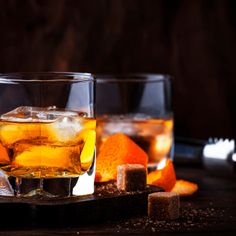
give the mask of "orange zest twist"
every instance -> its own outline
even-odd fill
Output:
[[[142,164],[146,169],[147,167],[148,157],[146,153],[134,142],[126,135],[121,133],[118,133],[109,137],[108,137],[106,141],[101,145],[97,158],[96,175],[95,182],[104,182],[112,180],[116,180],[117,174],[117,166],[123,164]]]
[[[191,195],[197,191],[198,189],[198,185],[194,183],[184,180],[177,180],[175,185],[171,190],[171,192],[175,192],[179,194],[181,196],[187,196]]]
[[[172,161],[168,159],[166,163],[166,166],[162,169],[151,172],[147,175],[147,183],[151,185],[155,185],[161,187],[166,191],[170,191],[175,185],[176,181],[176,176],[174,168]]]
[[[3,164],[10,163],[10,159],[7,152],[6,148],[3,147],[1,143],[0,144],[0,164]]]

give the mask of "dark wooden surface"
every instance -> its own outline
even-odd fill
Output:
[[[181,198],[181,215],[179,219],[174,221],[159,222],[150,220],[146,215],[139,216],[139,215],[124,219],[114,220],[109,220],[98,223],[93,223],[89,225],[83,225],[76,227],[62,227],[58,228],[50,227],[45,228],[19,227],[16,228],[12,227],[0,231],[0,235],[31,235],[35,236],[42,235],[46,236],[53,235],[125,235],[130,234],[147,235],[147,234],[166,235],[234,235],[236,231],[236,178],[222,178],[209,175],[203,169],[179,168],[177,170],[178,178],[184,178],[196,182],[199,186],[199,190],[197,193],[190,197]],[[24,212],[15,212],[12,209],[11,217],[8,217],[9,222],[16,217],[24,217]],[[68,215],[68,217],[75,217],[72,215]],[[110,209],[114,214],[114,209]],[[1,211],[1,216],[5,213]],[[91,212],[87,212],[86,214],[91,214]]]
[[[131,72],[156,73],[171,73],[174,77],[174,91],[175,129],[177,135],[181,136],[206,139],[210,136],[222,137],[236,137],[236,107],[234,103],[235,99],[236,81],[235,59],[236,49],[235,39],[236,35],[236,1],[232,0],[128,0],[41,0],[29,0],[25,1],[15,0],[0,0],[0,54],[0,72],[33,71],[73,71],[101,73],[127,73]]]
[[[115,183],[107,183],[96,185],[96,189],[94,194],[85,196],[74,196],[66,198],[39,198],[38,196],[35,198],[24,198],[1,196],[0,199],[0,211],[5,214],[0,214],[1,229],[32,227],[51,228],[76,227],[83,225],[88,225],[102,223],[108,220],[114,220],[131,217],[137,215],[144,215],[147,211],[147,198],[148,194],[164,190],[155,186],[147,186],[145,190],[128,192],[124,191],[118,191]],[[12,212],[15,212],[14,217],[12,217]],[[24,213],[22,217],[21,216],[22,211]]]

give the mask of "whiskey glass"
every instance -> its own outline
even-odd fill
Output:
[[[171,93],[171,76],[162,74],[129,74],[125,75],[95,75],[96,83],[96,107],[97,129],[97,151],[99,154],[99,148],[104,141],[111,135],[118,133],[123,133],[127,135],[143,149],[147,153],[149,158],[148,165],[149,171],[162,168],[165,166],[167,158],[173,158],[173,117]]]
[[[35,73],[31,73],[22,73],[0,74],[0,169],[8,178],[16,196],[29,197],[35,196],[46,197],[66,197],[74,195],[81,195],[94,193],[95,156],[96,122],[94,116],[94,80],[92,74],[82,73],[56,72],[49,72]]]

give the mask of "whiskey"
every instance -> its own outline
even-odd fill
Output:
[[[162,160],[171,156],[172,145],[173,141],[173,120],[172,116],[165,118],[157,118],[147,117],[143,115],[139,116],[105,116],[97,118],[97,148],[99,153],[99,148],[102,142],[103,142],[111,135],[120,132],[125,134],[129,136],[135,142],[148,154],[149,158],[149,166],[154,166],[161,162]]]
[[[1,116],[0,123],[0,168],[9,176],[25,178],[54,178],[77,177],[88,171],[94,160],[95,141],[96,135],[95,131],[96,123],[95,119],[87,118],[85,113],[81,113],[72,111],[58,110],[53,110],[41,108],[24,107],[20,107],[12,111]]]

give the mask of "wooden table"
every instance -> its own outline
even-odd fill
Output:
[[[125,235],[129,234],[148,235],[200,235],[236,235],[236,178],[226,178],[211,176],[205,171],[203,169],[191,168],[181,168],[177,168],[177,177],[196,182],[199,186],[199,191],[194,195],[190,197],[181,198],[181,216],[178,220],[167,222],[163,222],[153,221],[146,216],[136,216],[128,219],[112,220],[97,224],[87,225],[70,228],[33,228],[29,227],[23,228],[11,228],[0,231],[0,235],[30,235],[35,236],[42,235],[46,236],[53,235]],[[14,212],[12,212],[12,217],[14,217]],[[22,213],[22,217],[24,217],[24,213]]]

